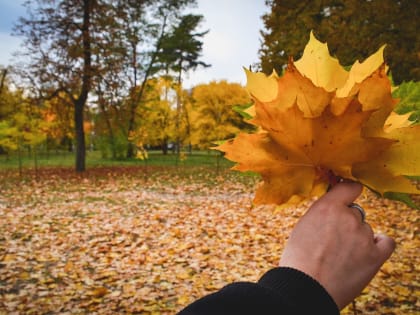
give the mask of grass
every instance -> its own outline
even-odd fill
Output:
[[[218,152],[212,151],[194,151],[190,153],[182,153],[179,159],[176,154],[168,153],[166,156],[159,151],[148,151],[148,159],[144,160],[136,159],[120,159],[102,158],[100,151],[86,151],[86,164],[87,168],[91,167],[130,166],[202,166],[218,168],[227,168],[232,166],[232,163],[221,156]],[[39,167],[74,167],[75,163],[75,155],[71,152],[61,152],[51,153],[39,153],[36,158],[30,154],[23,155],[21,159],[22,167],[25,169]],[[16,155],[10,156],[0,155],[0,170],[10,170],[19,168],[19,157]]]

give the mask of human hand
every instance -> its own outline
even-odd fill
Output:
[[[318,281],[329,293],[341,310],[357,296],[376,274],[381,266],[391,255],[395,247],[395,242],[390,237],[383,235],[375,235],[368,223],[362,221],[361,215],[357,209],[348,207],[361,193],[362,185],[355,183],[340,183],[335,186],[326,194],[314,203],[293,229],[280,260],[280,266],[293,268],[302,271]]]

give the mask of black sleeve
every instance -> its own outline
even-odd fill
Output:
[[[279,267],[268,271],[257,283],[243,282],[234,283],[226,286],[219,291],[204,297],[192,303],[179,313],[179,315],[228,315],[252,315],[258,314],[265,315],[305,315],[309,314],[338,315],[339,311],[337,306],[331,297],[327,292],[317,281],[305,274],[297,270],[290,268]]]

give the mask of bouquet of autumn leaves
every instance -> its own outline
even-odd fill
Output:
[[[215,149],[225,152],[227,158],[237,163],[232,169],[259,173],[263,177],[254,199],[254,204],[293,204],[309,198],[322,195],[336,178],[353,180],[386,197],[410,202],[409,194],[420,194],[420,190],[409,177],[420,175],[420,125],[413,125],[409,118],[410,114],[398,115],[393,110],[398,101],[392,98],[390,81],[387,75],[383,57],[383,47],[360,64],[357,60],[348,72],[340,65],[338,60],[330,56],[327,45],[318,41],[312,34],[301,59],[295,62],[291,60],[285,72],[280,78],[274,71],[269,77],[264,74],[247,71],[247,89],[253,100],[253,105],[246,110],[250,123],[259,128],[254,134],[241,133],[235,138],[225,142]]]

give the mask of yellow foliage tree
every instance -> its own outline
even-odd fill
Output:
[[[144,92],[144,100],[142,106],[138,107],[137,113],[141,118],[141,123],[132,135],[134,141],[139,149],[146,144],[162,147],[163,153],[166,155],[169,141],[174,141],[175,133],[175,117],[176,95],[176,85],[173,80],[167,77],[160,77],[158,78],[150,79]]]
[[[240,84],[223,81],[217,82],[213,81],[208,84],[197,85],[192,91],[191,100],[190,120],[191,124],[191,144],[203,148],[207,148],[214,142],[234,136],[246,127],[240,115],[232,109],[234,106],[250,104],[251,100],[249,94]]]
[[[19,171],[22,176],[22,152],[27,149],[34,159],[35,169],[37,169],[37,147],[46,140],[44,129],[47,123],[44,121],[39,106],[37,106],[35,100],[25,97],[22,90],[11,90],[7,88],[2,91],[0,104],[3,109],[0,118],[0,151],[8,154],[15,151],[18,153]]]

